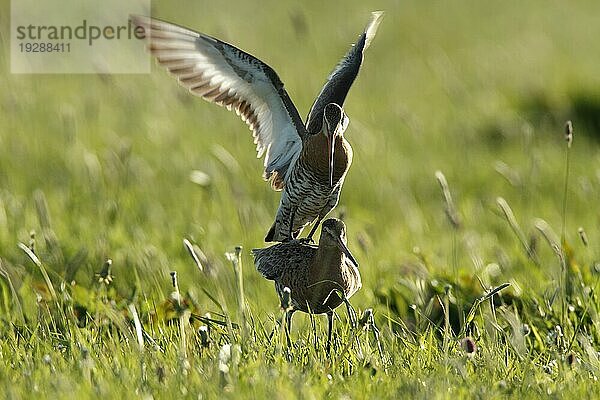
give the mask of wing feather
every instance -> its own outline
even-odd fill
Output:
[[[342,107],[346,97],[360,69],[363,59],[364,51],[367,49],[375,35],[384,13],[382,11],[372,12],[372,19],[356,42],[338,64],[329,76],[327,81],[314,102],[308,115],[306,123],[307,131],[312,134],[320,131],[322,127],[323,111],[326,105],[330,103],[335,103]]]
[[[132,23],[143,28],[148,42],[148,49],[156,58],[157,62],[175,76],[180,84],[193,94],[211,102],[236,112],[252,131],[258,158],[264,156],[264,178],[270,180],[275,190],[282,190],[291,166],[299,156],[302,146],[302,139],[306,134],[306,130],[296,108],[285,90],[282,82],[273,69],[255,57],[229,44],[209,36],[164,21],[142,16],[131,16]]]
[[[278,279],[287,272],[292,272],[298,268],[303,268],[313,259],[317,251],[318,247],[313,245],[303,244],[297,241],[281,242],[268,248],[252,249],[256,269],[260,273],[267,279],[274,280]]]

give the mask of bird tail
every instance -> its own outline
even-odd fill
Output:
[[[276,222],[274,222],[270,229],[265,238],[265,242],[273,242],[274,240],[275,232]]]

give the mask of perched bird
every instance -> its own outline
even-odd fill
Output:
[[[363,54],[375,35],[383,13],[375,11],[370,22],[357,41],[332,72],[312,106],[305,125],[275,71],[259,59],[231,45],[210,36],[160,20],[139,16],[131,16],[132,23],[144,29],[150,51],[161,65],[177,78],[178,82],[193,94],[237,112],[252,130],[258,158],[265,156],[263,177],[270,182],[274,190],[283,190],[275,220],[264,241],[283,241],[296,238],[305,226],[316,220],[310,239],[319,223],[337,204],[344,179],[352,160],[352,149],[343,136],[349,121],[342,109],[347,94],[358,73],[363,60]]]
[[[257,270],[267,279],[275,281],[275,288],[281,300],[284,296],[286,287],[291,290],[291,302],[292,308],[286,313],[286,323],[288,331],[291,326],[292,313],[297,310],[314,314],[326,314],[328,318],[328,328],[327,351],[330,349],[333,325],[333,313],[336,308],[360,289],[362,285],[357,263],[347,246],[345,225],[341,220],[331,218],[323,222],[321,234],[318,246],[308,244],[303,241],[295,240],[280,243],[267,248],[252,250]]]

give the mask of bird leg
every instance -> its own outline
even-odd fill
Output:
[[[314,243],[313,239],[312,238],[317,229],[321,222],[323,218],[323,217],[319,215],[319,216],[317,219],[317,220],[313,226],[307,237],[303,238],[303,242],[304,241],[308,243]]]
[[[333,208],[328,208],[329,204],[326,204],[320,212],[317,219],[316,223],[313,226],[309,234],[305,239],[309,242],[313,242],[312,238],[318,227],[323,219],[329,212]]]
[[[326,347],[326,352],[328,355],[330,354],[332,337],[333,323],[333,315],[334,317],[333,311],[329,311],[328,313],[327,311],[328,325],[328,337]]]
[[[347,311],[350,322],[352,327],[355,328],[358,326],[358,320],[356,312],[346,297],[344,295],[343,300],[347,308]]]
[[[285,331],[287,342],[288,347],[292,347],[290,336],[292,321],[292,317],[294,310],[290,310],[286,312],[285,321]]]

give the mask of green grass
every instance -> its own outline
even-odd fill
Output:
[[[260,178],[262,161],[256,160],[250,132],[233,114],[187,95],[157,66],[150,75],[10,75],[8,1],[2,2],[0,45],[5,56],[0,81],[0,394],[7,398],[71,398],[75,392],[84,397],[230,398],[409,398],[599,396],[600,304],[598,297],[600,225],[600,78],[599,3],[595,1],[462,1],[346,2],[239,2],[224,9],[220,2],[198,2],[181,7],[154,0],[154,15],[221,37],[262,58],[277,70],[303,116],[325,78],[367,21],[372,9],[387,11],[345,108],[351,122],[346,134],[356,153],[335,215],[344,214],[350,246],[361,265],[363,289],[350,300],[360,317],[371,307],[379,334],[377,341],[370,325],[353,328],[340,308],[333,356],[325,356],[326,318],[295,315],[291,350],[287,349],[279,325],[282,314],[273,286],[254,271],[249,249],[261,246],[280,199]],[[443,171],[460,225],[452,225],[446,216],[446,205],[435,172]],[[564,122],[571,118],[576,133],[570,153],[569,181],[566,194]],[[203,252],[201,273],[183,245],[184,237]],[[233,263],[226,256],[240,246],[243,299]],[[195,169],[208,174],[211,183],[202,187],[189,179]],[[477,343],[474,355],[463,350],[467,335]],[[106,260],[111,258],[110,281],[100,282]],[[132,305],[144,331],[140,348]],[[173,294],[170,271],[177,271],[179,296]],[[506,283],[511,285],[487,299],[488,290]],[[581,242],[577,228],[585,229],[589,245]],[[33,249],[38,266],[19,244]]]

